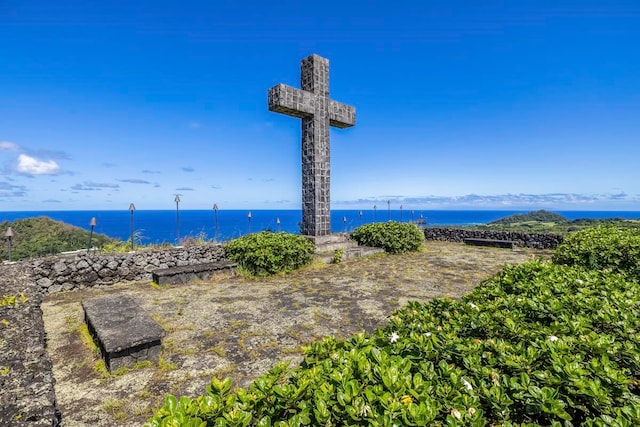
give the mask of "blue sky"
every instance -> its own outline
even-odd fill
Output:
[[[640,3],[636,1],[508,1],[278,1],[112,1],[108,2],[4,0],[0,2],[0,211],[127,209],[132,201],[138,209],[173,209],[175,194],[181,194],[181,209],[211,209],[214,202],[222,209],[300,209],[300,120],[267,111],[267,89],[280,82],[299,88],[300,60],[314,52],[329,59],[331,98],[357,107],[356,127],[331,130],[332,206],[337,209],[366,209],[389,200],[408,209],[511,209],[640,210]]]

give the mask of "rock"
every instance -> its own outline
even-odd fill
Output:
[[[87,283],[91,283],[95,282],[98,278],[98,274],[94,271],[89,271],[85,273],[80,277],[80,280]]]
[[[67,271],[67,266],[64,262],[60,261],[58,262],[56,262],[53,267],[57,275],[59,275],[65,271],[66,269]]]
[[[46,277],[42,277],[44,278],[41,278],[36,281],[37,285],[44,289],[47,289],[55,282],[50,279]]]
[[[54,284],[48,288],[48,292],[51,293],[60,292],[63,288],[64,287],[60,284]]]

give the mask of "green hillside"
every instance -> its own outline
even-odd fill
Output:
[[[88,244],[90,232],[74,226],[42,216],[33,218],[22,219],[11,222],[7,221],[0,223],[0,231],[3,243],[0,247],[0,260],[8,260],[8,246],[6,237],[4,237],[8,227],[11,227],[14,235],[12,239],[12,259],[16,260],[47,255],[67,251],[86,249]],[[93,233],[92,246],[101,246],[114,240],[105,235]]]
[[[539,210],[523,214],[517,214],[508,216],[489,223],[485,225],[474,226],[469,228],[488,230],[506,231],[565,234],[591,227],[602,225],[608,225],[626,228],[640,228],[640,218],[636,220],[628,220],[620,218],[596,219],[581,218],[581,219],[570,220],[559,214],[543,210]]]

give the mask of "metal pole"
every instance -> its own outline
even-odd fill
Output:
[[[8,244],[8,261],[11,262],[12,260],[12,239],[13,235],[14,235],[11,227],[8,227],[7,231],[5,233],[5,237],[7,238]]]
[[[215,204],[213,206],[215,222],[215,234],[214,239],[217,240],[218,238],[219,231],[218,218],[218,206],[219,205]]]
[[[180,235],[180,224],[179,207],[180,199],[179,195],[176,194],[174,201],[175,201],[176,205],[176,233],[177,237],[176,241],[179,245]]]
[[[251,223],[252,215],[251,211],[249,211],[247,216],[248,222],[247,228],[248,230],[248,234],[252,233],[251,232]]]
[[[374,222],[376,222],[377,212],[377,205],[375,205],[373,206],[374,214]]]
[[[87,253],[89,253],[91,246],[92,237],[94,229],[95,225],[96,227],[97,222],[95,217],[92,217],[92,218],[89,225],[91,226],[91,228],[88,245],[87,249]]]
[[[129,207],[130,213],[131,214],[130,221],[130,231],[131,247],[131,251],[134,251],[134,216],[135,206],[132,202]]]

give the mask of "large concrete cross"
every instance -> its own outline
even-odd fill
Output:
[[[355,108],[351,106],[334,101],[329,98],[329,60],[314,54],[301,61],[301,90],[282,84],[272,87],[268,93],[268,110],[302,118],[302,221],[301,234],[314,237],[329,235],[331,231],[330,216],[330,139],[329,126],[344,128],[355,125]]]

